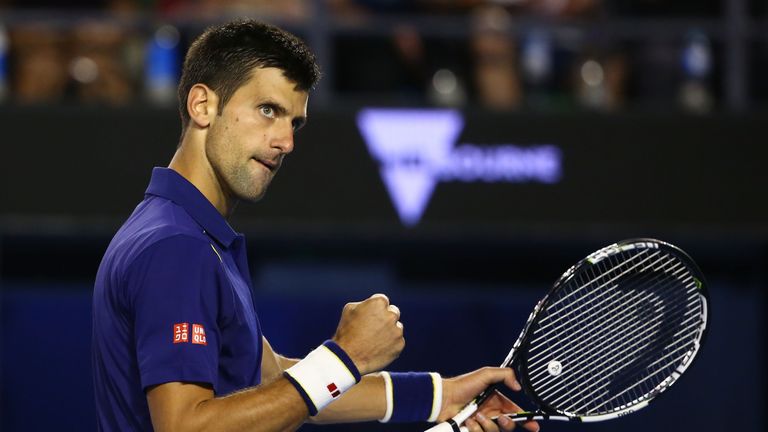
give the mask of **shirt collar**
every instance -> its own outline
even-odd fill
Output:
[[[179,205],[211,236],[228,249],[238,234],[229,226],[224,218],[199,190],[185,178],[172,169],[168,168],[155,167],[152,172],[150,183],[145,193],[168,199]]]

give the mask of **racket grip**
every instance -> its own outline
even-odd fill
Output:
[[[453,429],[451,425],[447,422],[443,422],[436,425],[424,432],[453,432]]]
[[[451,422],[443,422],[429,429],[424,432],[468,432],[467,428],[463,427],[458,427],[478,409],[478,404],[476,401],[472,401],[454,416],[451,420]]]

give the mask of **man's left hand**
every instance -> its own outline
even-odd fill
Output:
[[[455,378],[448,378],[443,380],[443,395],[442,408],[438,418],[439,422],[447,420],[454,415],[483,390],[493,384],[501,382],[509,388],[515,391],[522,390],[511,368],[500,368],[486,367]],[[496,392],[481,405],[476,413],[463,424],[472,432],[489,432],[510,431],[515,428],[515,422],[500,416],[498,425],[491,418],[502,414],[523,411],[520,407],[500,393]],[[533,420],[522,424],[524,428],[532,432],[539,431],[539,424]]]

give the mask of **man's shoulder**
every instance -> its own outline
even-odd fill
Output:
[[[115,235],[105,254],[105,258],[124,269],[145,252],[158,248],[169,249],[210,248],[210,239],[199,225],[179,206],[168,200],[155,200],[151,199],[143,201]]]

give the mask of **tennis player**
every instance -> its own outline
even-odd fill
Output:
[[[185,59],[179,92],[183,137],[168,168],[155,168],[144,199],[113,238],[100,265],[95,284],[93,304],[93,364],[99,431],[293,431],[305,422],[322,423],[378,420],[384,422],[438,421],[449,418],[489,384],[500,382],[517,391],[520,387],[510,369],[484,368],[456,378],[442,378],[434,373],[390,373],[381,371],[400,354],[405,344],[399,310],[381,293],[344,307],[336,333],[301,360],[285,358],[274,352],[261,330],[253,301],[244,238],[226,223],[239,201],[256,201],[262,197],[285,156],[294,149],[294,133],[306,122],[308,94],[320,76],[313,54],[296,37],[277,28],[252,21],[238,21],[208,30],[193,43]],[[499,394],[492,398],[467,426],[473,431],[511,430],[515,424],[503,418],[498,426],[488,417],[503,412],[519,411],[519,407]],[[528,430],[538,430],[538,424],[528,423]]]

